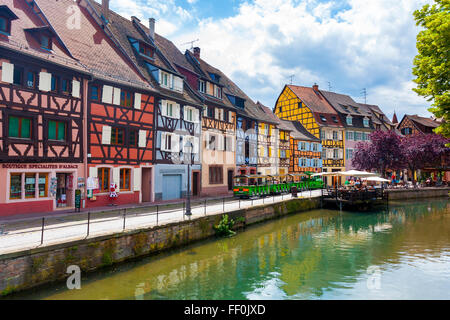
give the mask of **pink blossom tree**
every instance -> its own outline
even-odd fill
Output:
[[[383,177],[385,177],[387,169],[396,170],[405,168],[405,158],[401,149],[402,137],[393,131],[383,131],[379,130],[374,132],[370,136],[370,142],[362,142],[357,145],[352,162],[353,165],[359,170],[378,171]]]
[[[440,135],[434,134],[418,134],[405,137],[402,139],[401,146],[402,151],[405,156],[405,160],[408,168],[412,173],[414,181],[415,172],[428,166],[433,167],[437,167],[441,166],[449,154],[450,150],[446,145],[450,142],[450,139],[447,139]]]

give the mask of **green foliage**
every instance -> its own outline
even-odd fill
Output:
[[[214,230],[216,231],[216,235],[219,236],[231,236],[235,235],[235,233],[232,229],[235,223],[234,219],[229,219],[228,215],[223,215],[221,220],[220,220],[219,224],[214,226]]]
[[[413,89],[418,95],[426,97],[430,101],[434,101],[429,111],[439,118],[444,118],[444,123],[440,127],[436,129],[436,133],[442,134],[446,137],[450,137],[450,0],[434,0],[436,2],[431,7],[428,3],[420,10],[415,11],[414,15],[417,25],[423,28],[419,33],[417,37],[417,47],[419,54],[415,57],[414,62],[413,74],[417,77],[414,81],[417,85],[417,88]]]

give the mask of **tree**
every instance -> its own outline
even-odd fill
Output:
[[[383,131],[379,130],[374,132],[370,136],[370,142],[361,142],[357,145],[352,162],[353,166],[360,170],[378,171],[384,178],[387,169],[397,170],[405,168],[405,158],[401,151],[401,146],[402,138],[394,131]]]
[[[403,138],[401,144],[401,149],[405,157],[406,163],[413,176],[413,182],[415,183],[414,179],[416,170],[425,168],[426,166],[437,167],[442,165],[442,157],[449,153],[450,148],[446,148],[446,143],[450,143],[450,140],[436,134],[418,134],[409,136]]]
[[[418,85],[413,90],[421,96],[428,98],[428,101],[434,101],[429,111],[439,118],[443,118],[444,122],[435,132],[450,138],[450,0],[434,0],[436,2],[431,7],[428,3],[420,10],[415,10],[414,15],[417,25],[423,28],[419,33],[417,37],[417,44],[418,54],[414,60],[413,74],[417,77],[414,81]]]

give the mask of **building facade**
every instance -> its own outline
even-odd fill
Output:
[[[290,85],[286,85],[283,90],[278,99],[275,107],[274,112],[281,120],[299,121],[309,133],[321,140],[322,148],[322,170],[325,172],[337,172],[345,170],[344,149],[344,127],[337,112],[333,108],[319,90],[318,86],[314,84],[313,88]],[[328,185],[334,184],[338,181],[333,177],[326,177]]]

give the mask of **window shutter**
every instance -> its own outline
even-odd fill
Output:
[[[338,151],[339,155],[339,159],[343,159],[343,149],[339,149],[339,153]]]
[[[322,150],[322,144],[320,143],[318,143],[318,152],[322,152],[323,148]]]
[[[209,133],[207,132],[205,132],[204,136],[204,140],[206,144],[205,143],[205,148],[206,150],[210,150],[209,141]]]
[[[51,90],[51,74],[49,73],[44,72],[40,72],[39,81],[39,90],[46,92],[52,91]]]
[[[166,110],[167,102],[166,100],[161,100],[161,115],[163,116],[167,116],[167,114]]]
[[[218,137],[220,139],[218,139],[219,141],[217,150],[219,151],[223,151],[224,149],[224,137],[221,133]]]
[[[176,134],[171,134],[172,138],[172,146],[171,151],[177,153],[181,152],[180,151],[180,136]]]
[[[102,93],[103,91],[102,97],[102,101],[103,103],[112,104],[113,88],[113,87],[106,85],[104,85],[103,88]]]
[[[206,106],[204,106],[203,112],[203,116],[206,117],[208,116],[208,107]]]
[[[117,191],[119,191],[120,187],[120,168],[113,168],[113,181],[111,181],[117,185]]]
[[[233,115],[233,112],[232,111],[228,111],[228,121],[229,123],[233,123],[233,117],[232,119]]]
[[[161,151],[167,151],[166,148],[166,137],[167,133],[166,132],[162,132],[161,134],[160,147]]]
[[[102,144],[109,145],[111,144],[111,127],[109,126],[104,125],[102,129]]]
[[[121,89],[119,88],[114,88],[113,103],[113,104],[118,105],[120,105],[121,97]]]
[[[138,144],[139,148],[146,148],[147,144],[147,131],[145,130],[139,130],[139,140]]]
[[[76,80],[72,80],[72,96],[78,98],[80,98],[80,82]]]
[[[193,152],[194,154],[198,154],[199,152],[199,138],[197,137],[193,137],[193,148],[194,146]]]
[[[193,112],[194,118],[194,122],[196,123],[200,123],[200,113],[199,109],[195,108],[197,109],[194,109],[194,114]]]
[[[173,112],[173,114],[174,118],[179,119],[180,119],[180,110],[181,106],[178,104],[174,104],[173,109],[174,107]]]
[[[8,83],[13,83],[14,77],[14,65],[10,63],[4,62],[2,64],[2,81]]]
[[[141,168],[134,168],[133,171],[133,177],[134,191],[140,191],[141,189]]]
[[[338,131],[338,138],[339,140],[343,140],[343,132],[342,131]]]
[[[134,108],[139,110],[141,109],[142,99],[142,95],[139,93],[135,93]]]
[[[218,120],[219,120],[219,109],[217,108],[215,108],[215,119]]]
[[[95,167],[90,167],[89,170],[89,177],[93,178],[97,178],[98,176],[98,169]]]

